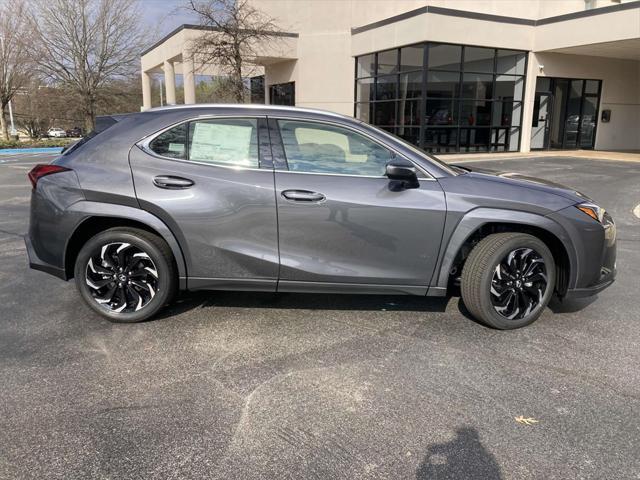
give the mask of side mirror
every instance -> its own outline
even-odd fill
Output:
[[[403,189],[412,188],[418,188],[419,184],[417,176],[417,170],[415,166],[409,162],[397,159],[392,159],[386,166],[385,175],[391,180],[400,184],[397,186]]]

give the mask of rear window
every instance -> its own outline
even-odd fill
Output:
[[[184,123],[166,131],[157,136],[149,145],[150,149],[157,154],[166,157],[180,159],[186,159],[187,131],[187,124]]]

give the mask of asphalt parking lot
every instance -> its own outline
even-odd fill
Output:
[[[100,318],[81,303],[73,285],[28,268],[22,236],[27,231],[30,188],[25,173],[47,157],[0,157],[0,478],[75,478],[356,479],[365,478],[640,479],[640,220],[632,212],[640,202],[640,163],[554,158],[471,162],[466,165],[517,171],[572,185],[610,210],[618,225],[618,281],[594,300],[552,305],[534,325],[517,331],[494,331],[467,318],[458,299],[211,292],[188,294],[154,321],[132,325],[115,325]],[[534,418],[538,423],[524,425],[515,417]]]

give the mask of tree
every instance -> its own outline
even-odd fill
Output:
[[[192,41],[189,50],[197,61],[203,65],[212,65],[228,78],[230,91],[236,102],[243,103],[247,89],[242,77],[251,76],[255,66],[254,60],[260,47],[279,41],[281,31],[274,20],[252,6],[249,0],[189,0],[185,8],[197,14],[201,25],[206,28],[199,37]]]
[[[0,131],[5,140],[9,140],[9,135],[6,118],[9,103],[15,95],[26,83],[29,76],[30,64],[26,45],[24,40],[29,38],[29,24],[27,20],[25,3],[21,0],[0,3]]]
[[[137,26],[141,15],[134,0],[35,0],[36,12],[34,16],[34,51],[39,69],[54,84],[69,88],[76,92],[80,100],[86,131],[94,129],[97,105],[102,91],[106,85],[115,80],[129,76],[137,67],[145,33]]]

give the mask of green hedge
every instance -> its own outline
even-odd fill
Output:
[[[46,139],[22,141],[17,141],[13,140],[9,141],[0,140],[0,149],[21,148],[37,148],[60,147],[64,147],[76,141],[76,139],[56,138],[46,138]]]

